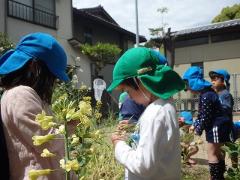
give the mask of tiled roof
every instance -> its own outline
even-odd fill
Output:
[[[87,17],[92,20],[96,21],[112,28],[113,29],[114,29],[125,34],[127,34],[132,37],[135,37],[135,33],[133,33],[121,27],[116,23],[109,21],[104,18],[100,17],[99,16],[95,14],[90,12],[90,11],[88,10],[92,8],[79,9],[73,8],[73,13],[76,13],[76,15],[81,15],[79,16]],[[141,42],[145,42],[147,41],[145,37],[140,35],[139,36],[139,41]]]
[[[236,20],[224,21],[226,22],[215,23],[203,26],[196,27],[194,28],[186,29],[174,32],[171,33],[171,36],[180,36],[192,34],[198,33],[207,32],[215,30],[227,28],[232,27],[240,27],[240,19],[234,19]]]

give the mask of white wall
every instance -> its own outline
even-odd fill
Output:
[[[76,57],[80,57],[81,61],[79,65],[83,71],[83,72],[78,71],[79,79],[79,84],[84,84],[91,87],[91,79],[90,62],[87,57],[80,53],[80,50],[74,48],[69,44],[68,39],[71,39],[73,37],[72,32],[72,0],[56,0],[56,16],[58,16],[57,26],[57,30],[38,25],[28,22],[9,17],[6,17],[6,22],[7,22],[6,26],[7,34],[11,41],[16,44],[20,38],[27,34],[35,32],[43,32],[48,33],[55,37],[60,43],[64,48],[67,54],[68,60],[68,64],[75,65],[75,61]],[[4,32],[4,12],[5,8],[4,3],[6,1],[2,0],[0,2],[0,32]]]

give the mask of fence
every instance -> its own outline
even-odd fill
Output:
[[[240,74],[231,74],[230,83],[231,84],[230,88],[230,92],[232,95],[234,100],[234,104],[233,111],[236,112],[240,112],[240,84],[239,86],[240,80]],[[176,107],[178,111],[188,110],[193,112],[198,110],[198,99],[197,97],[193,97],[191,98],[177,98],[173,99],[175,100]],[[205,80],[210,80],[209,77],[204,77],[207,79]],[[182,95],[185,92],[181,92]],[[184,97],[184,95],[182,96],[178,96],[180,97]]]
[[[35,8],[34,7],[11,0],[8,0],[8,16],[9,16],[20,19],[37,24],[45,26],[52,28],[57,28],[57,21],[58,17],[51,13]]]

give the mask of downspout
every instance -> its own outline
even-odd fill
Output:
[[[4,3],[5,3],[4,6],[5,7],[4,14],[4,34],[7,35],[7,19],[8,5],[8,0],[5,0]]]

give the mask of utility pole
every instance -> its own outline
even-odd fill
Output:
[[[140,46],[139,45],[139,34],[138,21],[138,0],[135,0],[135,6],[136,20],[136,47]]]

